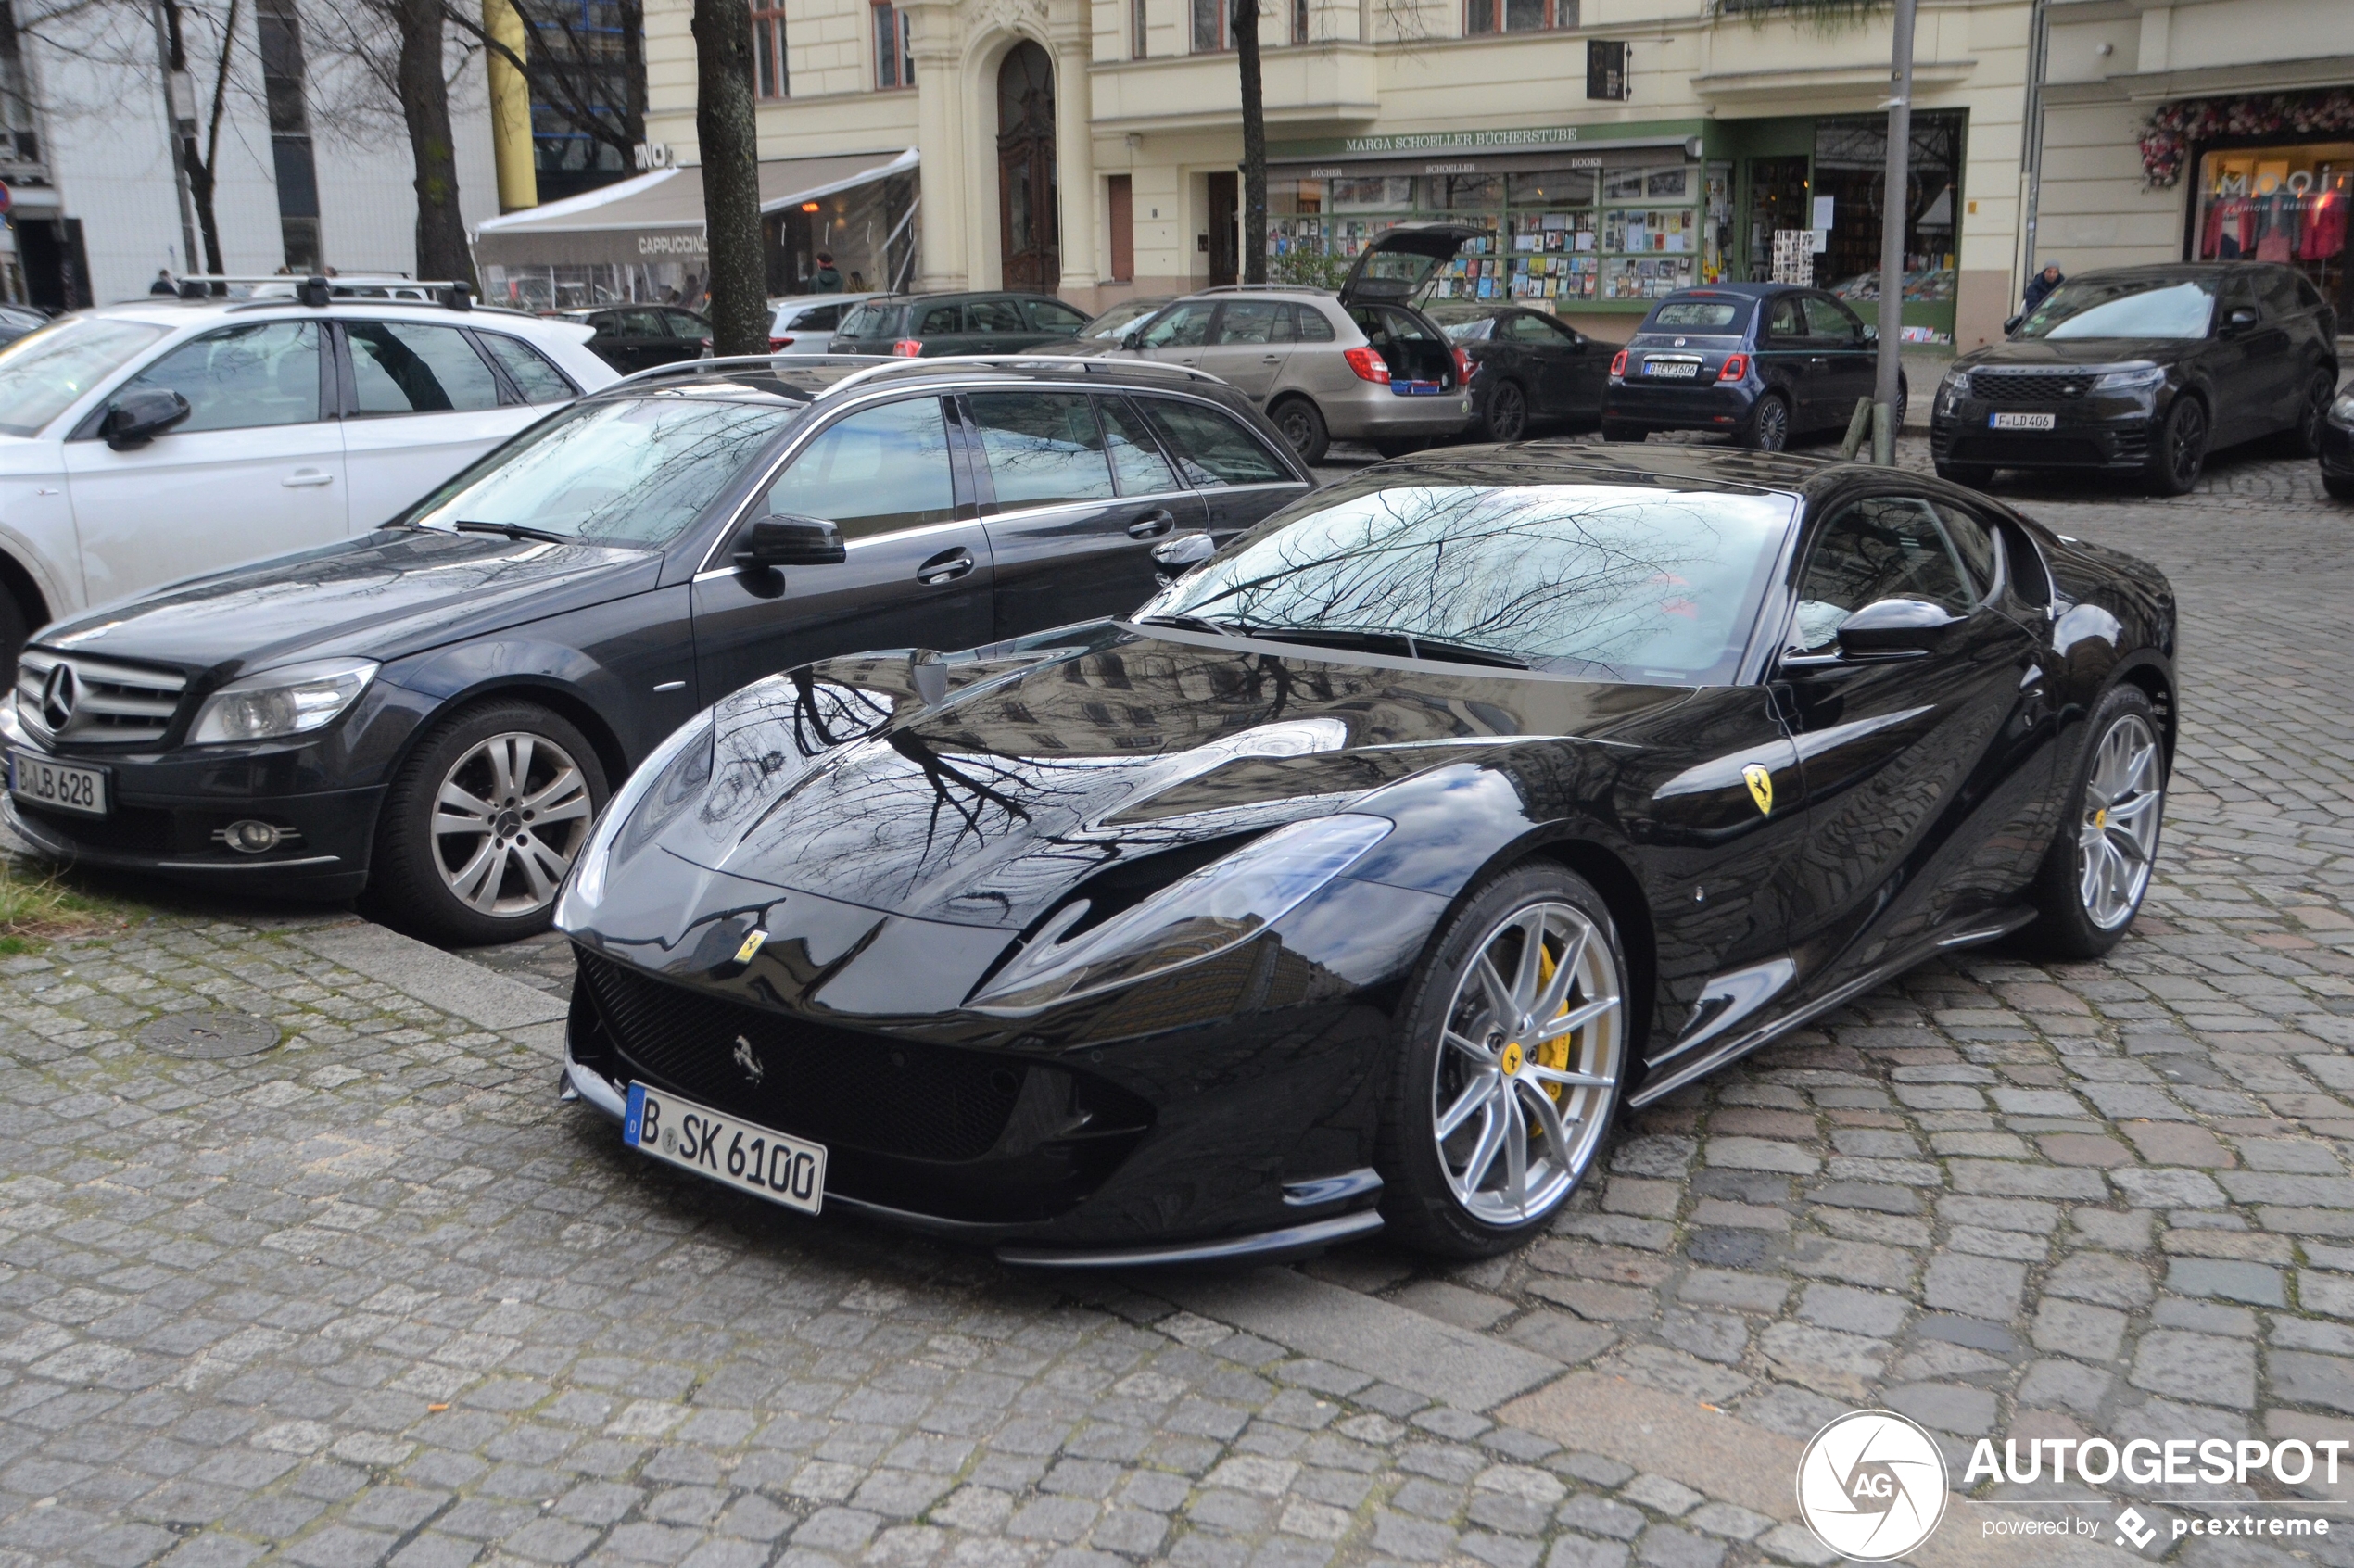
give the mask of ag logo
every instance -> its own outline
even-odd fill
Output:
[[[1927,1432],[1906,1418],[1886,1410],[1867,1410],[1840,1417],[1819,1430],[1802,1455],[1797,1481],[1799,1511],[1809,1528],[1829,1549],[1853,1560],[1874,1562],[1900,1558],[1923,1543],[1938,1524],[1947,1501],[1947,1474],[1943,1456]]]

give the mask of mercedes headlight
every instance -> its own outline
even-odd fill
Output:
[[[190,744],[255,741],[305,733],[323,727],[345,712],[367,688],[380,666],[377,662],[361,659],[337,659],[310,662],[265,671],[229,683],[206,700],[187,738]]]
[[[2145,391],[2152,389],[2163,384],[2167,373],[2163,366],[2154,365],[2131,365],[2107,371],[2096,376],[2093,384],[2093,390],[2097,392]]]
[[[2338,397],[2331,406],[2329,412],[2331,421],[2354,427],[2354,392],[2348,392]]]
[[[713,768],[715,725],[713,712],[707,709],[680,727],[652,751],[610,799],[567,879],[554,919],[566,931],[601,902],[606,871],[617,838],[650,794],[675,808],[708,783]]]
[[[1394,825],[1386,818],[1348,813],[1297,823],[1264,835],[1220,861],[1197,870],[1098,925],[1070,933],[1083,922],[1089,905],[1082,899],[1065,909],[974,998],[971,1006],[982,1012],[1025,1013],[1194,964],[1251,939],[1321,889],[1391,831]]]

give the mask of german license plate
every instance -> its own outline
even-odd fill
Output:
[[[633,1083],[628,1090],[622,1138],[627,1146],[728,1186],[812,1215],[821,1210],[827,1154],[825,1147],[738,1119],[664,1092],[649,1090],[643,1083]]]
[[[48,808],[96,816],[108,816],[108,773],[102,768],[64,764],[19,751],[9,753],[9,789],[16,798]]]
[[[1700,367],[1696,361],[1651,360],[1645,361],[1645,374],[1653,377],[1691,379],[1696,377]]]
[[[1990,414],[1990,428],[2001,430],[2051,430],[2056,428],[2057,415],[2050,412],[1994,412]]]

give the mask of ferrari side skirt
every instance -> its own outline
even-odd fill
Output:
[[[1978,917],[1947,932],[1936,935],[1829,993],[1725,1043],[1697,1059],[1680,1065],[1665,1076],[1644,1084],[1627,1102],[1630,1108],[1640,1108],[1795,1030],[1888,980],[1907,971],[1939,953],[1994,941],[2031,923],[2035,917],[2032,909],[2013,908],[1991,917]]]
[[[1377,1210],[1366,1210],[1250,1235],[1197,1242],[1098,1250],[1070,1250],[1002,1246],[994,1250],[998,1260],[1008,1265],[1086,1269],[1118,1269],[1234,1261],[1271,1263],[1310,1255],[1340,1243],[1371,1235],[1383,1228],[1384,1220]]]

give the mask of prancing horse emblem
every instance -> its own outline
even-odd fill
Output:
[[[1774,791],[1771,773],[1764,765],[1753,763],[1743,768],[1742,775],[1753,799],[1762,815],[1771,815]]]
[[[753,1084],[758,1085],[765,1077],[765,1065],[745,1037],[740,1034],[736,1039],[733,1058]]]

